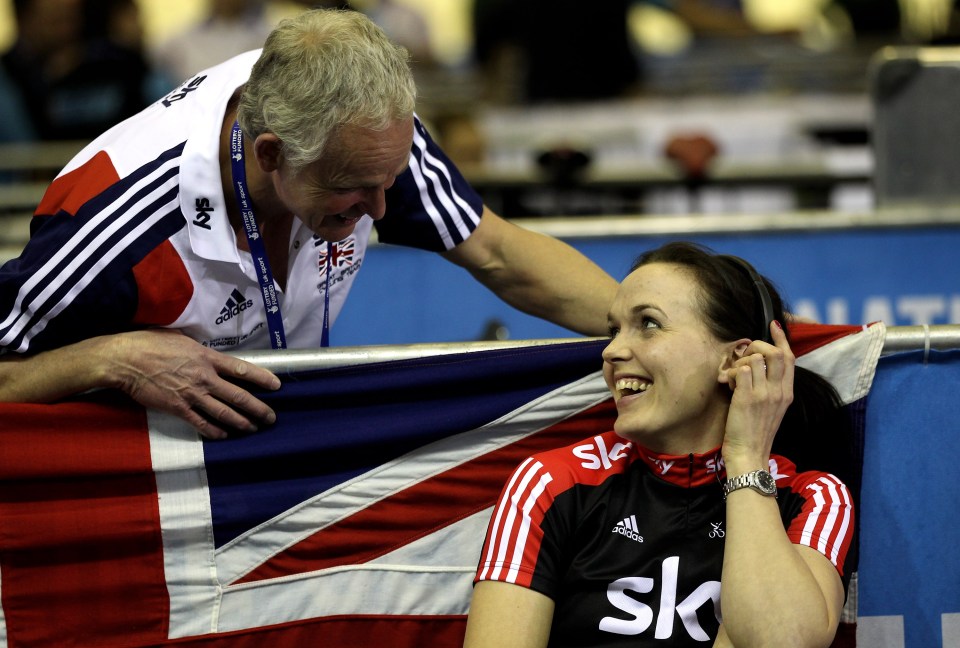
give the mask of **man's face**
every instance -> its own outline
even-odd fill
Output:
[[[339,241],[350,235],[361,218],[366,215],[378,221],[386,212],[385,192],[408,166],[413,134],[413,119],[392,122],[385,130],[375,130],[354,126],[344,126],[332,137],[322,158],[295,174],[283,165],[274,176],[274,189],[280,202],[319,236],[328,241]]]

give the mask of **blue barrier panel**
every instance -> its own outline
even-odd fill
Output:
[[[683,238],[698,241],[719,251],[746,257],[778,284],[794,311],[828,324],[856,324],[882,320],[889,326],[960,323],[960,268],[955,251],[960,248],[960,226],[932,226],[796,231],[747,231],[725,234],[612,236],[600,238],[577,238],[567,240],[617,279],[624,277],[637,254],[668,240]],[[477,340],[490,320],[500,320],[513,340],[570,337],[569,331],[525,315],[505,305],[462,270],[430,253],[379,245],[367,257],[353,291],[333,329],[332,343],[341,346]]]
[[[925,364],[923,351],[881,358],[868,399],[861,512],[861,547],[859,571],[859,620],[858,645],[874,648],[960,647],[960,524],[956,470],[960,447],[960,432],[956,423],[960,415],[960,351],[931,352]]]

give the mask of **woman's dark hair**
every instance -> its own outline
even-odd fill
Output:
[[[769,325],[768,316],[784,323],[786,308],[776,287],[766,278],[759,275],[742,259],[716,253],[704,246],[688,242],[672,242],[642,254],[633,265],[630,272],[651,263],[668,263],[683,266],[692,273],[699,287],[698,296],[704,320],[710,331],[720,340],[731,341],[743,338],[760,339],[757,335]],[[852,431],[849,418],[836,391],[830,383],[816,373],[798,366],[795,370],[793,402],[787,410],[773,445],[773,451],[795,462],[799,470],[819,470],[834,473],[852,488],[858,486]],[[765,312],[762,291],[753,278],[758,277],[769,296]],[[783,327],[789,342],[790,336],[789,327]]]

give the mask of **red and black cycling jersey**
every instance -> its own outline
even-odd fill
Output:
[[[726,519],[721,480],[725,478],[719,450],[700,455],[670,456],[650,452],[609,431],[572,446],[534,455],[517,468],[503,490],[490,522],[476,579],[514,583],[541,592],[556,602],[550,646],[700,646],[716,637],[721,617],[720,593]],[[854,532],[853,500],[846,486],[831,474],[820,472],[797,473],[794,464],[781,456],[770,457],[770,470],[777,482],[781,518],[791,542],[812,547],[827,557],[842,575]]]

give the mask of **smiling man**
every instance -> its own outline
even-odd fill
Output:
[[[278,389],[280,382],[272,373],[222,353],[231,350],[322,347],[362,264],[373,226],[380,241],[434,251],[466,269],[509,304],[584,334],[601,335],[617,282],[569,246],[508,223],[489,210],[431,138],[414,112],[416,93],[405,50],[390,43],[374,24],[358,12],[311,10],[278,25],[261,51],[248,52],[189,78],[166,97],[92,141],[54,180],[37,210],[31,239],[21,256],[0,268],[0,401],[47,402],[94,388],[119,388],[145,406],[181,415],[207,437],[222,437],[231,429],[251,431],[274,420],[274,412],[237,382],[263,389]]]

